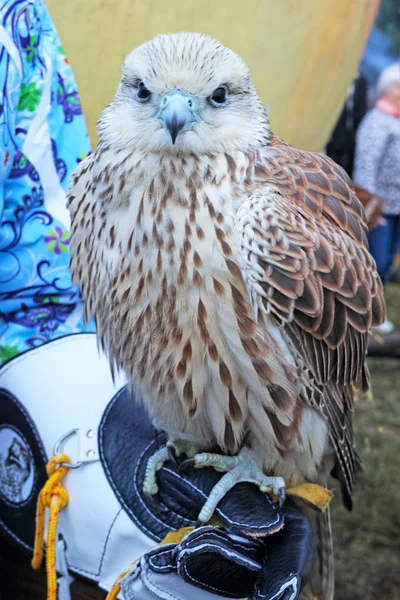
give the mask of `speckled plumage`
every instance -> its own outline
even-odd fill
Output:
[[[353,386],[365,391],[369,385],[365,359],[368,329],[382,321],[385,311],[381,284],[367,246],[365,216],[345,173],[327,157],[297,150],[270,134],[268,120],[243,61],[213,39],[195,34],[161,36],[134,51],[127,59],[116,96],[99,121],[100,142],[95,153],[78,166],[70,187],[69,202],[72,218],[71,265],[75,282],[81,285],[88,318],[95,314],[99,338],[109,354],[111,363],[125,371],[155,420],[171,435],[194,441],[203,450],[218,444],[224,452],[235,453],[246,443],[261,457],[266,472],[284,477],[289,485],[304,480],[317,481],[335,465],[348,505],[354,483],[356,466],[351,421]],[[153,108],[160,94],[174,88],[183,89],[198,98],[202,119],[191,130],[180,134],[174,146]],[[230,99],[226,107],[211,107],[207,100],[215,88],[227,84]],[[150,103],[139,105],[132,97],[140,79],[153,94]]]

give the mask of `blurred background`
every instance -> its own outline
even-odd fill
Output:
[[[123,58],[136,46],[158,34],[183,30],[207,33],[239,53],[249,65],[256,87],[265,105],[269,107],[273,127],[276,133],[294,145],[312,150],[320,150],[324,145],[340,112],[349,82],[355,73],[377,11],[379,0],[251,0],[187,1],[139,0],[71,0],[67,2],[48,0],[47,4],[75,73],[92,141],[96,140],[95,123],[101,110],[113,97],[119,79]]]
[[[359,125],[377,101],[376,84],[383,70],[390,65],[398,65],[400,78],[400,0],[185,0],[45,0],[76,78],[92,144],[97,144],[96,122],[101,111],[112,100],[120,75],[122,61],[133,48],[157,34],[185,30],[208,33],[242,55],[249,66],[259,94],[270,115],[273,132],[298,148],[328,153],[352,175]],[[400,259],[396,257],[385,290],[388,307],[388,319],[393,327],[390,332],[376,332],[371,340],[369,364],[372,378],[372,395],[358,399],[355,424],[358,449],[366,464],[363,482],[356,494],[354,511],[350,514],[341,507],[339,489],[335,495],[332,510],[336,563],[337,600],[400,600],[400,569],[399,550],[400,528],[400,333]],[[367,193],[365,203],[375,202],[371,228],[378,223],[385,211],[374,194]],[[400,141],[400,113],[397,121]],[[12,568],[5,562],[2,569]],[[399,154],[397,176],[400,171]]]
[[[113,97],[124,57],[136,46],[159,33],[186,30],[208,33],[241,54],[249,66],[257,89],[269,112],[274,132],[293,145],[313,151],[327,151],[336,129],[350,128],[354,147],[355,127],[350,124],[346,107],[354,92],[354,81],[361,76],[364,85],[362,108],[356,126],[376,100],[375,87],[382,70],[400,59],[400,2],[396,0],[275,0],[218,1],[136,0],[68,0],[48,0],[47,4],[57,27],[76,77],[92,143],[97,141],[95,125],[100,112]],[[359,398],[355,420],[358,448],[365,462],[364,482],[357,494],[353,513],[348,513],[340,505],[338,489],[332,510],[337,573],[337,600],[398,600],[400,596],[399,542],[400,536],[400,494],[399,477],[400,455],[400,342],[398,336],[383,356],[368,359],[373,383],[371,398]],[[400,292],[395,265],[391,279],[386,288],[389,319],[400,328]]]

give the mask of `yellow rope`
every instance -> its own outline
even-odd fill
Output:
[[[39,494],[37,503],[36,520],[36,526],[33,557],[31,563],[32,569],[39,569],[42,563],[45,521],[45,511],[46,507],[50,509],[46,548],[47,597],[47,600],[57,600],[56,548],[58,518],[61,510],[68,502],[68,492],[61,486],[60,482],[67,472],[68,468],[60,465],[63,463],[70,463],[69,456],[63,453],[58,453],[49,460],[46,469],[49,478]]]
[[[136,564],[138,560],[136,560],[127,567],[119,576],[112,587],[107,595],[106,600],[116,600],[118,595],[121,590],[122,582],[123,579]]]

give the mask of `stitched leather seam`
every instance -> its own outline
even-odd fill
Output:
[[[0,525],[4,530],[9,535],[28,550],[33,553],[33,548],[28,545],[6,526],[3,520],[0,520]]]
[[[116,486],[107,463],[104,452],[104,439],[103,424],[107,419],[108,416],[121,394],[125,392],[125,388],[121,388],[114,397],[106,408],[102,416],[99,429],[99,448],[102,464],[107,474],[110,484],[121,505],[137,526],[154,540],[159,541],[164,535],[153,531],[149,529],[127,504]],[[163,528],[162,531],[171,530],[171,525],[159,519],[147,506],[143,500],[137,485],[138,475],[138,471],[141,465],[144,456],[156,442],[153,439],[144,449],[138,458],[133,477],[133,484],[137,499],[142,507],[150,517],[156,521]],[[174,512],[175,516],[182,522],[189,523],[193,521],[179,515],[167,507],[165,507],[170,512]]]
[[[12,402],[16,404],[23,414],[27,422],[30,427],[39,449],[39,453],[46,465],[47,462],[47,457],[44,450],[42,441],[38,434],[36,426],[27,410],[15,395],[10,393],[6,388],[0,388],[0,392]],[[28,545],[14,533],[5,525],[4,521],[0,520],[1,526],[7,533],[9,535],[24,547],[32,552],[33,548]],[[26,506],[27,503],[32,500],[38,481],[38,469],[34,468],[34,479],[31,492],[28,498],[24,501],[23,506]],[[9,506],[16,509],[16,505],[9,502],[3,495],[2,500]],[[34,464],[35,462],[31,448],[30,450]],[[10,424],[3,424],[10,426],[14,429],[15,427]],[[21,507],[21,504],[17,506]]]
[[[79,574],[79,573],[90,576],[91,577],[98,577],[98,574],[91,571],[86,570],[79,567],[78,567],[71,565],[68,562],[68,569],[74,572]]]
[[[193,525],[194,521],[176,512],[171,508],[164,503],[163,503],[160,498],[158,502],[161,508],[162,507],[166,511],[173,514],[176,518],[183,522],[188,524],[189,525]]]
[[[95,577],[100,577],[102,565],[105,553],[108,540],[112,529],[118,516],[122,509],[120,508],[111,523],[105,540],[101,557],[100,561],[100,565],[98,571],[96,572],[91,571],[83,569],[74,565],[68,561],[68,556],[67,559],[68,568],[73,571],[77,573],[83,573],[90,576]],[[68,541],[67,544],[68,546]]]
[[[295,600],[297,593],[297,585],[294,585],[293,580],[293,579],[289,581],[288,581],[284,584],[281,587],[278,591],[274,596],[270,596],[269,594],[262,594],[259,592],[257,592],[257,598],[269,598],[269,600],[274,600],[274,598],[278,598],[281,597],[282,591],[290,587],[292,588],[293,594],[288,600]],[[295,575],[294,579],[297,584],[298,580],[296,576]]]
[[[246,547],[239,544],[235,544],[229,537],[229,542],[232,546],[234,550],[239,549],[240,549],[245,552],[253,551],[254,549],[250,547]],[[218,538],[214,540],[211,536],[207,536],[208,539],[202,543],[211,545],[217,543],[221,542]],[[222,539],[222,542],[227,541],[222,538]],[[199,541],[201,540],[200,535],[198,539]],[[185,547],[185,549],[187,548],[191,548],[190,545],[189,547]],[[249,560],[253,560],[255,559],[251,559]]]
[[[147,565],[144,565],[143,572],[144,575],[151,592],[155,593],[153,592],[155,591],[151,589],[151,586],[157,590],[161,594],[162,594],[161,598],[168,599],[168,597],[172,600],[181,600],[183,599],[168,592],[160,587],[155,583],[154,578],[151,578],[152,573],[150,569]],[[164,595],[168,593],[168,596]]]
[[[200,587],[208,589],[214,592],[217,592],[226,596],[227,593],[226,590],[222,590],[213,586],[207,584],[199,580],[197,580],[193,577],[190,574],[187,570],[186,565],[186,563],[183,563],[182,566],[183,570],[185,573],[188,579],[194,583],[197,587],[200,586]],[[234,597],[241,598],[233,593],[234,594],[230,597]]]
[[[222,538],[223,542],[225,540],[224,536],[218,534],[217,530],[210,530],[199,533],[198,532],[196,536],[191,534],[193,533],[188,534],[187,538],[184,538],[183,542],[188,542],[189,544],[191,540],[187,540],[188,537],[191,536],[197,540],[199,540],[204,537],[209,538],[216,537],[218,542]],[[229,543],[233,546],[240,548],[245,552],[254,551],[258,550],[250,543],[248,547],[235,540],[233,540],[229,536]]]
[[[19,408],[20,408],[32,429],[32,432],[38,444],[40,453],[45,463],[47,463],[47,457],[42,447],[43,442],[38,435],[36,430],[36,426],[27,410],[21,403],[15,395],[11,393],[5,388],[0,388],[0,393],[2,392],[6,396],[12,401],[16,403]]]
[[[142,531],[144,530],[149,536],[152,539],[156,538],[156,541],[159,541],[159,537],[148,529],[137,517],[123,499],[119,491],[116,487],[107,464],[103,450],[103,428],[102,426],[112,408],[119,397],[125,391],[124,387],[120,389],[106,408],[101,419],[99,433],[99,450],[102,464],[107,474],[111,486],[121,505],[134,522]]]
[[[202,554],[204,550],[212,552],[214,554],[226,557],[230,560],[234,561],[237,564],[245,567],[255,572],[261,570],[261,565],[254,562],[251,558],[247,559],[241,554],[235,550],[231,550],[225,546],[218,546],[219,551],[217,553],[215,550],[215,545],[211,543],[205,543],[196,547],[183,550],[178,559],[179,563],[185,556],[196,556],[201,552]],[[257,569],[253,567],[260,567]]]
[[[225,519],[232,525],[235,525],[243,527],[247,529],[260,530],[264,530],[269,529],[274,525],[278,523],[281,515],[277,514],[276,520],[268,525],[267,527],[263,526],[250,525],[247,523],[243,523],[230,519],[222,510],[217,507],[216,512]],[[165,467],[165,471],[178,478],[184,481],[202,495],[205,500],[207,497],[202,490],[201,490],[191,482],[182,478],[177,474]],[[266,494],[268,500],[272,503],[272,502]]]
[[[5,388],[0,388],[1,392],[18,405],[28,422],[31,426],[33,434],[38,444],[40,453],[45,463],[47,462],[47,458],[42,448],[42,443],[36,432],[36,427],[32,419],[26,409],[14,395],[9,393]],[[59,338],[41,346],[40,348],[24,352],[19,358],[18,363],[24,362],[26,360],[31,357],[30,353],[35,351],[35,354],[49,350],[50,343],[54,348],[54,344],[61,345],[59,344],[69,342],[68,338],[84,335],[88,337],[96,334],[84,333],[82,334],[73,334]],[[118,515],[122,509],[120,509],[114,518],[110,526],[104,545],[98,572],[89,571],[76,566],[68,562],[68,567],[78,573],[84,573],[95,577],[100,575],[102,564],[106,549],[106,545],[113,526]],[[20,539],[5,525],[3,521],[0,521],[3,527],[8,533],[28,550],[33,551],[33,549]],[[5,371],[12,366],[10,360],[0,371],[1,376]],[[35,470],[35,481],[36,483],[37,474]],[[11,362],[15,364],[15,359]]]
[[[153,558],[163,556],[161,555],[171,553],[172,548],[170,547],[165,550],[163,550],[160,552],[155,552],[147,559],[149,564],[151,565],[153,570],[160,571],[171,570],[176,572],[177,570],[177,566],[172,564],[160,566],[154,563]]]
[[[116,521],[119,515],[123,509],[122,510],[122,506],[117,512],[109,528],[104,544],[102,555],[100,560],[100,564],[97,575],[99,575],[100,576],[104,559],[107,546],[110,535]]]
[[[121,590],[124,600],[137,600],[137,595],[131,589],[131,584],[137,580],[138,580],[142,583],[141,574],[143,570],[143,564],[142,566],[143,559],[140,559],[126,576],[124,576],[121,582],[122,583]]]
[[[110,535],[111,531],[118,516],[122,509],[121,507],[111,522],[111,524],[107,533],[106,540],[105,538],[102,554],[101,552],[100,565],[98,570],[95,574],[93,571],[88,571],[79,567],[74,566],[72,563],[68,562],[68,556],[67,559],[68,568],[77,572],[85,573],[94,577],[100,577],[102,565],[107,546],[107,542]],[[68,541],[67,544],[68,546]]]

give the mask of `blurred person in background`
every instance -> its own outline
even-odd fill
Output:
[[[382,219],[378,220],[377,225],[371,228],[368,236],[371,253],[376,261],[379,274],[384,285],[389,281],[391,269],[396,255],[400,247],[400,63],[395,63],[384,70],[380,75],[377,86],[378,99],[374,107],[366,115],[359,127],[357,137],[353,178],[356,188],[365,191],[382,206]],[[377,329],[380,334],[385,335],[393,332],[394,324],[387,320]]]
[[[357,130],[368,109],[368,83],[366,77],[359,72],[347,90],[347,97],[341,113],[326,147],[326,154],[344,169],[351,179],[353,172]]]
[[[325,152],[331,158],[345,170],[351,179],[353,175],[354,163],[357,133],[359,126],[368,110],[368,82],[365,76],[359,73],[352,82],[347,91],[347,97],[341,113],[329,140],[327,144]],[[383,222],[381,215],[383,207],[383,201],[366,190],[359,186],[355,186],[355,191],[365,210],[369,230],[375,227],[381,222]]]

